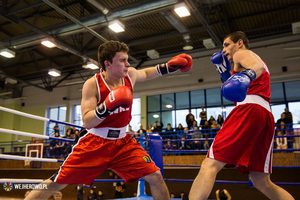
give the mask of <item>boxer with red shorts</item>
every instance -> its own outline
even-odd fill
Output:
[[[166,200],[170,199],[169,191],[164,181],[159,168],[155,164],[146,152],[135,140],[130,134],[126,134],[126,128],[131,119],[131,111],[133,99],[133,87],[135,83],[153,79],[165,74],[174,73],[180,69],[181,72],[187,72],[192,68],[193,60],[188,54],[180,54],[174,57],[165,64],[161,64],[156,66],[138,70],[130,66],[128,59],[129,48],[126,44],[116,41],[108,41],[99,46],[98,53],[98,60],[101,67],[101,71],[93,77],[87,80],[84,84],[82,91],[81,109],[83,122],[86,129],[82,133],[77,143],[73,145],[71,152],[67,157],[57,172],[49,179],[43,182],[48,183],[49,191],[34,190],[25,198],[34,200],[48,199],[52,193],[65,187],[69,184],[91,184],[97,176],[105,170],[109,168],[125,180],[126,183],[130,183],[142,178],[149,183],[150,189],[154,200]]]
[[[193,183],[189,196],[189,200],[207,200],[212,189],[218,172],[225,166],[238,166],[238,170],[243,173],[249,173],[254,186],[265,195],[271,199],[293,200],[294,198],[286,191],[273,183],[270,179],[270,174],[272,171],[272,150],[275,126],[274,119],[270,109],[270,98],[271,94],[270,83],[270,74],[266,65],[258,55],[249,50],[249,42],[246,34],[240,31],[236,31],[225,37],[223,43],[223,51],[214,54],[211,59],[220,75],[223,83],[221,87],[221,94],[228,100],[236,103],[236,107],[233,109],[225,120],[223,126],[217,134],[207,154],[207,156],[202,163],[200,171]],[[231,61],[233,64],[233,71],[231,74]]]

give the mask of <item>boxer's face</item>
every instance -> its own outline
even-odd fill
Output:
[[[112,63],[111,63],[108,61],[107,60],[108,64],[107,69],[112,70],[113,74],[119,77],[123,77],[127,76],[128,70],[130,66],[129,62],[128,61],[128,54],[124,52],[117,52],[113,58]]]
[[[238,50],[239,46],[239,42],[240,40],[235,43],[229,38],[231,37],[228,37],[224,40],[223,45],[223,49],[222,51],[223,53],[231,63],[233,61],[233,57],[234,53]]]

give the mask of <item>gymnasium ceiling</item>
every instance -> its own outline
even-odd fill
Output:
[[[130,48],[130,63],[137,68],[141,67],[145,61],[152,59],[147,56],[147,51],[154,49],[163,57],[171,56],[183,52],[183,46],[188,37],[194,48],[189,52],[207,51],[202,41],[211,38],[219,50],[222,45],[222,37],[233,31],[240,30],[245,31],[251,41],[261,41],[267,38],[278,38],[293,35],[292,24],[300,21],[300,0],[186,0],[182,1],[172,0],[155,1],[151,0],[29,0],[0,0],[0,50],[6,48],[16,52],[15,57],[8,59],[0,56],[0,99],[21,97],[23,87],[32,86],[51,92],[55,87],[62,87],[63,85],[81,83],[97,71],[81,68],[87,60],[97,60],[97,49],[99,45],[108,40],[117,40],[127,43]],[[182,2],[186,3],[192,15],[180,19],[173,11],[175,5]],[[121,21],[125,26],[125,32],[115,33],[108,28],[108,23],[115,19]],[[40,44],[42,40],[48,38],[61,46],[49,49]],[[48,76],[48,70],[53,68],[61,71],[61,76],[57,78]],[[75,79],[80,81],[71,83]]]

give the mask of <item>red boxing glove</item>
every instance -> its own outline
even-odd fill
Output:
[[[156,68],[159,75],[162,75],[174,73],[180,68],[181,72],[185,72],[189,71],[192,67],[193,63],[192,57],[190,55],[186,54],[180,54],[170,59],[167,64],[157,65]]]
[[[102,120],[116,109],[121,106],[124,108],[128,108],[132,105],[133,101],[133,95],[131,90],[126,86],[119,86],[121,87],[117,87],[111,91],[103,102],[98,106],[97,106],[95,110],[95,114],[98,118]]]

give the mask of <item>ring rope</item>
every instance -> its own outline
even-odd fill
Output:
[[[64,141],[72,142],[75,141],[71,139],[61,138],[48,136],[37,134],[27,132],[19,131],[12,130],[8,129],[0,128],[0,132],[3,132],[12,134],[25,136],[38,138],[47,139],[52,139]]]
[[[43,117],[30,114],[24,112],[18,111],[11,109],[0,106],[0,110],[8,112],[19,115],[34,119],[35,119],[48,122],[61,123],[61,124],[73,126],[74,127],[83,128],[85,127],[74,124],[51,119]]]
[[[0,154],[0,158],[5,159],[20,160],[26,160],[35,161],[50,162],[63,162],[63,160],[56,159],[40,158],[27,157],[23,156],[9,155],[4,154]]]

